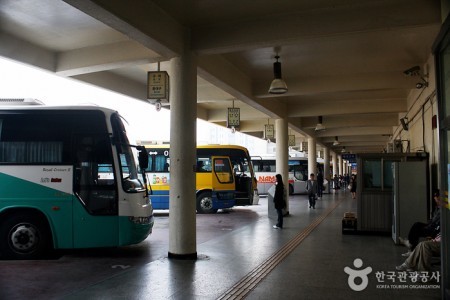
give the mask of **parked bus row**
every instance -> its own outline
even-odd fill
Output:
[[[0,108],[0,258],[31,259],[42,257],[54,249],[67,249],[124,246],[142,242],[152,231],[154,222],[153,209],[169,209],[170,169],[170,146],[146,148],[130,144],[120,115],[115,111],[103,108],[86,106],[66,107],[52,107],[41,105],[20,105]],[[259,198],[248,149],[238,146],[198,146],[196,178],[197,208],[198,213],[214,213],[219,209],[242,205],[257,205]],[[137,155],[139,162],[139,170],[134,161]]]

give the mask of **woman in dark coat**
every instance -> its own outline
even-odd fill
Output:
[[[282,210],[286,207],[285,198],[285,190],[281,174],[276,174],[276,183],[274,199],[273,198],[275,208],[277,211],[278,218],[277,220],[277,224],[273,226],[273,228],[278,229],[282,229],[283,227],[283,212]]]
[[[354,173],[351,177],[350,183],[351,187],[352,198],[355,199],[356,199],[356,191],[357,185],[356,176]]]

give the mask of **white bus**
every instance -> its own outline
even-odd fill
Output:
[[[274,156],[252,156],[252,163],[257,181],[258,193],[261,194],[267,194],[270,187],[275,183],[276,167],[276,160]],[[308,159],[305,157],[290,157],[288,161],[289,167],[289,178],[288,182],[289,186],[289,194],[306,194],[306,182],[309,178],[308,169]],[[323,159],[317,158],[317,170],[323,174]],[[328,182],[324,178],[324,190],[327,190]]]
[[[140,243],[152,232],[153,222],[153,209],[144,184],[138,178],[135,156],[130,145],[120,115],[115,111],[93,106],[59,107],[39,106],[0,106],[0,256],[15,259],[35,259],[43,256],[51,249],[64,249],[119,246]],[[146,165],[149,158],[142,146],[139,156],[139,164]]]

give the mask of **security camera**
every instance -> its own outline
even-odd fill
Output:
[[[408,118],[406,117],[402,118],[401,117],[400,121],[403,128],[403,130],[408,131],[409,129]]]
[[[403,72],[406,76],[415,76],[420,75],[420,66],[415,66],[413,67],[408,69]]]

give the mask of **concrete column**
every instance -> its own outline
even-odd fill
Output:
[[[343,174],[343,163],[342,156],[340,155],[336,156],[338,157],[338,166],[339,170],[338,172],[338,176]]]
[[[324,150],[324,175],[323,173],[324,179],[326,179],[328,182],[328,188],[326,192],[330,193],[331,183],[330,178],[331,180],[330,171],[330,149],[327,147],[325,147]]]
[[[342,175],[345,175],[346,171],[346,161],[342,159]]]
[[[169,248],[168,257],[179,259],[197,259],[196,242],[196,178],[195,174],[196,154],[196,117],[197,77],[196,57],[191,51],[186,50],[181,57],[171,58],[170,97],[170,138],[171,142],[170,153],[170,194],[169,207],[170,211],[169,218]]]
[[[314,138],[308,138],[308,178],[311,173],[316,175],[317,173],[317,158],[316,143],[316,139]]]
[[[288,158],[289,154],[288,143],[288,123],[286,119],[276,119],[275,122],[276,149],[276,173],[282,175],[283,181],[288,193],[289,189],[289,182],[288,184],[289,179]],[[286,213],[289,214],[289,199],[286,199]],[[268,204],[273,205],[274,204]]]
[[[332,155],[333,171],[333,176],[331,180],[332,180],[332,187],[335,188],[336,188],[334,181],[334,175],[338,175],[339,174],[338,165],[337,156],[336,152],[333,152]]]
[[[332,154],[333,173],[333,178],[334,176],[334,175],[338,175],[338,168],[337,159],[337,155],[334,151]]]

